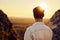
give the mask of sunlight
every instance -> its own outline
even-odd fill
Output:
[[[43,3],[40,3],[39,7],[40,6],[46,11],[48,11],[48,7],[47,4]]]
[[[47,10],[49,9],[47,4],[43,2],[40,2],[36,4],[35,7],[38,6],[39,6],[46,11],[45,12],[49,11]]]

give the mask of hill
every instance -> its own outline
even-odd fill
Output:
[[[21,24],[27,24],[35,22],[34,21],[34,19],[30,18],[21,18],[9,17],[9,18],[12,23]]]

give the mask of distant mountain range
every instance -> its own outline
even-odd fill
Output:
[[[32,18],[19,18],[13,17],[9,17],[9,18],[12,23],[21,24],[29,24],[34,23],[34,19]],[[45,22],[43,23],[47,23],[49,20],[47,19],[42,20]]]
[[[30,18],[19,18],[13,17],[9,17],[10,21],[13,23],[21,24],[19,23],[24,24],[33,23],[34,21],[34,19]]]

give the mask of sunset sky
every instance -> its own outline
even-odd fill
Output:
[[[48,7],[48,11],[45,12],[45,17],[43,18],[48,18],[48,19],[53,15],[56,10],[60,9],[60,0],[0,0],[0,9],[1,9],[10,17],[14,17],[27,18],[33,18],[33,12],[32,11],[34,7],[38,4],[42,3],[42,2],[46,4]]]

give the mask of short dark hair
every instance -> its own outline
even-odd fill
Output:
[[[33,11],[34,18],[38,19],[41,18],[41,20],[44,16],[44,10],[39,6],[38,6],[34,8]]]

